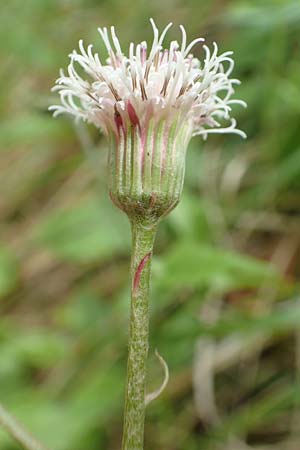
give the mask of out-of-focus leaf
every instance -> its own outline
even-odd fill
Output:
[[[291,185],[295,182],[299,186],[300,172],[300,148],[296,150],[286,157],[285,157],[283,161],[279,163],[276,173],[269,177],[266,183],[266,189],[280,189],[285,188]]]
[[[298,299],[290,304],[280,306],[275,309],[264,314],[254,316],[249,315],[232,313],[219,319],[215,324],[209,324],[197,318],[194,312],[190,313],[188,309],[182,311],[175,317],[163,325],[163,333],[167,335],[167,339],[178,340],[186,338],[194,338],[197,336],[208,335],[214,337],[223,337],[232,334],[244,334],[249,335],[259,333],[264,333],[270,335],[279,335],[279,334],[298,330],[300,321],[300,309]]]
[[[28,364],[37,368],[47,369],[64,356],[67,350],[67,341],[62,336],[49,332],[45,330],[33,330],[30,334],[19,336],[14,339],[14,349],[18,354],[18,358]]]
[[[231,435],[243,435],[243,433],[248,432],[256,427],[265,426],[268,424],[287,409],[298,404],[300,399],[299,392],[299,384],[291,382],[275,389],[269,390],[268,395],[253,401],[251,403],[240,408],[233,414],[229,416],[218,426],[211,431],[206,439],[200,440],[199,447],[203,446],[207,449],[212,450],[218,442],[222,442]]]
[[[272,311],[256,317],[243,315],[233,314],[232,317],[220,319],[216,324],[210,325],[203,323],[199,325],[200,334],[210,334],[214,336],[223,336],[232,333],[243,333],[248,334],[260,332],[278,334],[299,329],[300,319],[300,312],[299,299],[291,304],[286,304],[273,310]]]
[[[64,307],[59,309],[58,314],[58,321],[66,329],[74,330],[79,332],[83,332],[93,330],[96,328],[98,334],[99,327],[104,328],[107,322],[108,316],[111,311],[111,305],[107,305],[93,294],[85,290],[82,290],[75,295]]]
[[[101,367],[98,373],[92,372],[90,377],[83,381],[78,392],[73,392],[71,398],[66,398],[63,402],[46,400],[42,392],[34,391],[23,391],[10,397],[6,407],[43,442],[51,448],[62,450],[74,448],[87,432],[96,428],[104,428],[115,413],[119,413],[122,394],[122,382],[121,378],[123,374],[118,365],[111,367]],[[0,429],[0,447],[4,448],[10,440]]]
[[[68,129],[71,130],[71,128],[67,122],[56,121],[50,116],[34,114],[30,116],[26,115],[1,122],[0,127],[0,146],[3,151],[14,145],[22,145],[34,142],[36,146],[37,142],[42,140],[47,141],[49,138],[54,139],[58,137],[66,137]]]
[[[205,201],[202,201],[199,197],[187,192],[185,192],[179,204],[168,218],[169,225],[175,230],[178,236],[182,236],[201,239],[203,241],[211,241],[211,230],[207,221],[207,218],[205,214]]]
[[[109,201],[105,196],[100,201],[92,200],[84,202],[77,206],[56,212],[48,217],[39,227],[35,235],[38,242],[46,246],[59,258],[70,261],[83,262],[89,262],[111,258],[115,254],[124,252],[130,246],[130,233],[129,226],[125,218]]]
[[[1,244],[0,245],[0,297],[5,295],[9,293],[16,285],[18,278],[18,268],[17,263],[10,251]]]
[[[270,265],[266,263],[247,256],[217,248],[212,246],[204,245],[196,241],[183,241],[178,243],[165,255],[160,260],[157,265],[156,273],[157,283],[162,286],[179,287],[203,287],[210,286],[216,289],[227,290],[235,288],[245,288],[258,286],[261,282],[278,281],[280,277],[274,268]]]
[[[285,2],[272,2],[272,9],[267,3],[267,2],[259,4],[238,4],[230,9],[230,13],[226,14],[225,16],[228,23],[245,27],[252,28],[265,32],[282,25],[299,27],[300,11],[300,6],[298,1],[289,1]]]
[[[56,363],[61,360],[67,351],[68,345],[67,341],[62,335],[56,334],[46,330],[34,330],[30,333],[10,334],[1,344],[1,348],[2,362],[0,368],[0,376],[13,376],[14,373],[19,373],[26,368],[31,367],[44,370],[51,368]]]

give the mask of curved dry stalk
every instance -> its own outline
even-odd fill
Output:
[[[23,425],[20,424],[16,418],[12,415],[5,409],[1,403],[0,406],[0,425],[18,442],[27,450],[49,450],[48,448],[33,437],[30,432],[25,429]]]
[[[159,397],[166,387],[168,383],[169,379],[169,370],[168,366],[166,362],[156,349],[155,354],[159,361],[164,371],[164,379],[160,387],[155,391],[146,395],[145,402],[146,406],[154,400]]]

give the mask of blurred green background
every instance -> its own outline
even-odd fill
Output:
[[[106,142],[93,127],[76,126],[67,118],[53,119],[46,108],[58,99],[49,92],[60,67],[66,67],[69,54],[80,38],[96,44],[105,55],[96,27],[114,24],[124,48],[132,41],[152,40],[152,32],[148,19],[153,16],[161,30],[169,21],[185,25],[190,39],[204,35],[210,45],[215,39],[223,50],[234,50],[236,63],[234,75],[242,80],[236,96],[247,101],[249,109],[235,108],[239,127],[247,132],[249,140],[243,141],[237,136],[210,136],[207,142],[195,137],[188,151],[186,184],[181,205],[161,224],[155,248],[151,313],[151,342],[148,385],[150,391],[161,384],[162,371],[153,354],[156,347],[169,364],[171,378],[165,393],[148,408],[145,450],[300,450],[300,340],[299,269],[300,251],[300,1],[171,0],[146,2],[130,0],[11,0],[0,5],[0,148],[0,218],[0,401],[53,450],[116,450],[120,448],[129,305],[129,277],[130,231],[125,217],[108,200],[106,185]],[[1,450],[15,450],[20,448],[1,430],[0,445]],[[173,27],[166,41],[180,37],[178,29]],[[199,47],[194,53],[203,56]]]

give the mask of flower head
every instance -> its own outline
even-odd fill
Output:
[[[109,34],[106,28],[98,29],[108,53],[108,60],[103,64],[91,45],[85,48],[82,41],[79,42],[79,50],[70,54],[70,62],[67,76],[62,70],[54,88],[60,95],[62,104],[49,107],[54,111],[54,115],[65,113],[92,123],[102,130],[109,140],[109,187],[110,195],[115,204],[127,213],[130,218],[155,222],[174,208],[180,199],[184,178],[186,150],[192,135],[202,135],[205,139],[208,133],[235,133],[245,137],[244,133],[236,128],[236,121],[231,116],[231,105],[235,103],[246,105],[242,101],[231,98],[238,80],[230,78],[234,63],[229,52],[218,55],[218,46],[214,43],[212,52],[207,46],[203,45],[205,56],[202,62],[190,53],[195,45],[203,42],[201,37],[187,44],[185,29],[181,26],[182,42],[172,41],[168,49],[163,49],[163,42],[171,23],[160,34],[153,20],[151,20],[154,36],[151,48],[147,49],[146,41],[135,46],[132,42],[129,47],[129,54],[125,57],[113,26]],[[85,78],[80,77],[82,73],[86,74]]]
[[[98,29],[108,53],[107,63],[102,63],[98,54],[93,52],[93,46],[84,47],[82,39],[79,43],[79,51],[74,50],[70,55],[70,62],[67,76],[62,69],[53,90],[58,91],[61,98],[61,104],[49,107],[55,114],[68,113],[75,117],[92,123],[108,135],[112,133],[117,136],[133,125],[138,127],[142,134],[146,132],[149,122],[154,119],[157,123],[162,120],[188,125],[191,135],[203,135],[205,139],[208,133],[235,133],[245,137],[244,133],[236,127],[236,121],[231,116],[231,104],[246,104],[242,101],[231,98],[234,92],[234,85],[239,84],[239,80],[230,78],[234,65],[231,51],[219,54],[217,44],[213,44],[213,50],[201,43],[205,40],[199,37],[188,44],[184,27],[180,26],[182,36],[180,45],[176,40],[171,42],[169,48],[163,48],[163,42],[171,23],[160,34],[153,20],[150,19],[154,35],[151,48],[147,48],[146,41],[136,45],[130,43],[128,56],[124,54],[114,28],[111,26],[110,35],[106,28]],[[203,62],[191,54],[192,49],[198,42],[202,44],[205,55]],[[84,80],[79,73],[80,68],[88,76]],[[222,126],[224,121],[228,126]]]

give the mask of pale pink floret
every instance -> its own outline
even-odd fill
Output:
[[[194,45],[205,40],[199,37],[187,45],[186,33],[184,27],[180,26],[182,37],[180,46],[176,41],[172,41],[168,49],[163,49],[163,41],[171,23],[163,31],[160,36],[154,21],[150,19],[154,35],[152,45],[148,52],[146,41],[136,45],[130,43],[128,56],[124,56],[113,26],[109,34],[106,28],[98,29],[108,53],[106,64],[102,64],[98,54],[93,52],[93,46],[84,47],[82,39],[79,43],[79,52],[74,50],[70,57],[67,76],[62,70],[53,90],[58,91],[61,99],[61,105],[55,105],[50,107],[54,114],[67,113],[94,124],[106,134],[119,133],[120,128],[126,130],[130,124],[139,126],[142,131],[146,130],[150,120],[179,120],[189,124],[193,135],[203,135],[205,139],[208,133],[236,133],[245,138],[245,133],[237,128],[235,119],[231,117],[231,104],[246,105],[243,101],[231,98],[234,92],[234,85],[239,84],[239,80],[230,78],[234,65],[231,51],[218,55],[217,43],[213,43],[213,51],[203,44],[205,55],[203,63],[190,53]],[[88,80],[82,79],[75,66],[80,66],[88,76]],[[227,126],[221,128],[221,123],[227,122]]]

